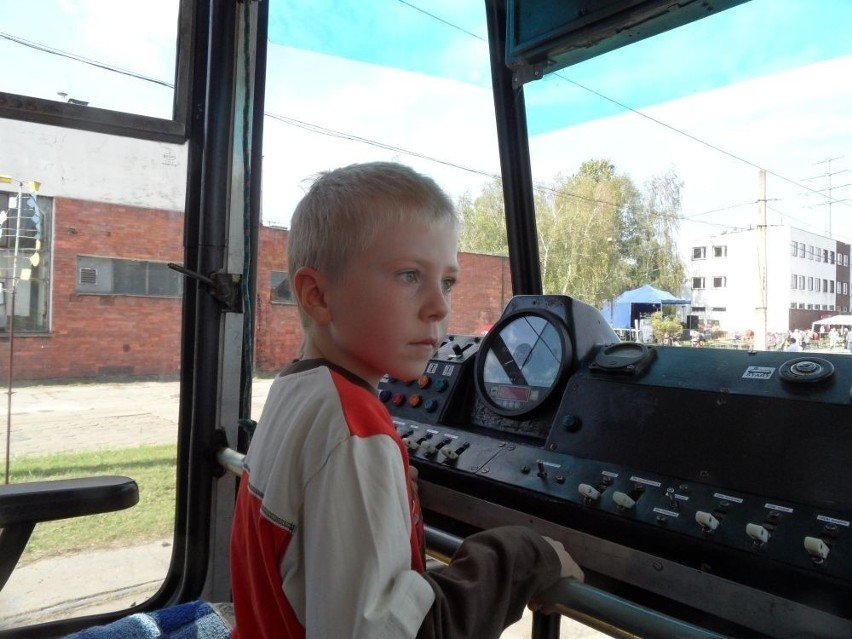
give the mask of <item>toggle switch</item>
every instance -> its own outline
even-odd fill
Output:
[[[696,522],[707,532],[712,532],[718,527],[719,521],[710,513],[702,511],[696,511],[695,518]]]
[[[595,488],[589,484],[581,483],[578,488],[580,494],[585,498],[590,501],[595,501],[599,498],[601,493]]]
[[[416,440],[413,439],[413,437],[406,438],[404,441],[410,450],[415,451],[426,441],[432,438],[433,433],[429,432],[422,437]]]
[[[538,474],[537,472],[538,477],[543,478],[547,478],[548,474],[544,462],[541,460],[537,460]]]
[[[446,437],[439,442],[426,442],[423,446],[423,450],[425,455],[432,455],[436,454],[439,450],[443,449],[446,445],[452,442],[452,438]]]
[[[669,487],[666,491],[666,500],[667,498],[669,508],[676,510],[679,508],[678,502],[675,491],[674,487]]]
[[[457,460],[460,455],[470,447],[470,442],[464,442],[463,444],[454,450],[449,449],[449,447],[445,447],[441,448],[441,452],[448,460],[453,461]]]
[[[770,535],[767,529],[759,524],[749,523],[746,527],[746,532],[750,538],[759,543],[764,544],[768,542]]]
[[[612,497],[614,501],[620,509],[631,509],[636,503],[634,499],[624,492],[618,491],[614,492]]]
[[[830,550],[828,546],[821,538],[817,537],[806,536],[804,540],[804,546],[807,551],[815,561],[821,561],[827,558]]]

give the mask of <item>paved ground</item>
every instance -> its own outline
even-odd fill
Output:
[[[58,452],[120,448],[129,445],[169,443],[175,440],[178,411],[179,388],[177,382],[140,381],[131,383],[34,385],[13,387],[11,418],[1,425],[0,460],[5,461],[7,425],[12,427],[8,430],[10,463],[24,456],[40,456]],[[89,552],[32,562],[18,568],[0,594],[0,631],[51,619],[122,609],[150,597],[159,586],[167,571],[171,554],[170,539],[126,548],[98,549]],[[566,618],[561,623],[560,639],[604,639],[605,635]],[[253,417],[257,418],[271,383],[270,379],[258,379],[253,386]],[[529,614],[505,632],[502,639],[522,639],[530,636],[531,619]],[[0,415],[8,417],[4,400]],[[8,392],[0,396],[8,401]]]

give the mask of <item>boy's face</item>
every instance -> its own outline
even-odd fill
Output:
[[[416,222],[403,222],[386,228],[358,255],[352,258],[340,280],[330,285],[327,292],[331,320],[327,327],[330,350],[325,356],[376,386],[384,374],[407,380],[414,379],[423,373],[426,364],[444,335],[450,307],[450,291],[458,275],[457,246],[457,230],[449,224],[430,227]]]

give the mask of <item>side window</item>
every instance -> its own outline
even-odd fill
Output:
[[[168,268],[167,263],[99,257],[78,256],[76,290],[80,294],[125,295],[159,297],[179,297],[182,293],[182,275]]]
[[[270,276],[271,292],[270,299],[271,303],[288,304],[295,304],[290,284],[288,273],[280,271],[272,271]]]
[[[12,191],[0,191],[0,283],[3,293],[0,297],[0,332],[9,332],[13,320],[15,333],[41,333],[49,331],[52,262],[50,239],[50,226],[53,202],[51,198],[39,196],[35,193],[39,186],[37,182],[20,182],[12,178],[1,177],[4,188],[7,183]]]

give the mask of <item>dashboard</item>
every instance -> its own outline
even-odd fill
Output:
[[[383,379],[379,394],[419,470],[425,517],[462,533],[508,523],[530,525],[563,541],[587,572],[588,583],[734,637],[852,636],[852,443],[852,355],[658,346],[620,342],[597,310],[567,296],[519,296],[509,302],[500,320],[483,336],[448,335],[418,381]]]

